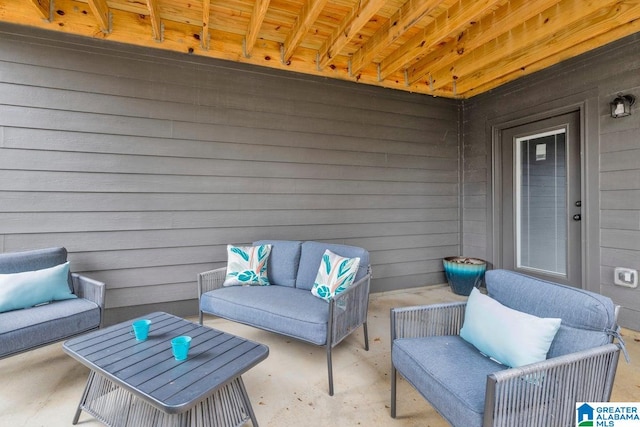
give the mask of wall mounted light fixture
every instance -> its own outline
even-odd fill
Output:
[[[631,114],[631,107],[635,102],[635,97],[632,95],[625,95],[620,94],[610,103],[611,111],[611,117],[616,118],[628,116]]]

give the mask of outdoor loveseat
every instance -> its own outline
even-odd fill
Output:
[[[65,247],[52,248],[0,254],[0,358],[6,357],[68,338],[100,327],[102,322],[102,313],[104,305],[105,287],[104,283],[70,272]]]
[[[548,282],[505,270],[493,270],[486,273],[485,279],[488,296],[474,289],[467,302],[463,302],[391,309],[392,364],[391,416],[396,417],[396,372],[400,373],[450,424],[457,427],[520,426],[575,426],[576,402],[606,402],[610,398],[621,346],[612,343],[614,337],[620,338],[617,323],[617,308],[608,297],[579,289]]]
[[[226,267],[198,274],[198,288],[201,325],[203,312],[321,346],[326,346],[329,386],[329,394],[333,396],[333,383],[331,349],[359,327],[363,326],[365,349],[368,351],[367,317],[370,277],[369,253],[362,248],[350,246],[309,241],[292,241],[265,240],[252,243],[254,248],[270,244],[270,252],[266,266],[269,286],[222,286],[228,273]],[[352,259],[359,258],[359,265],[352,285],[332,298],[323,299],[313,294],[312,289],[327,250],[341,257]]]

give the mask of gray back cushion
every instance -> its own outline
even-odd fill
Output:
[[[514,272],[503,270],[490,270],[485,273],[485,281],[489,296],[510,308],[540,317],[562,318],[561,326],[553,341],[547,357],[550,358],[610,343],[613,338],[609,331],[616,329],[615,307],[611,299],[602,295],[580,289],[549,282]]]
[[[303,243],[302,250],[296,283],[296,287],[302,289],[311,290],[315,281],[320,265],[322,257],[326,249],[334,253],[343,257],[352,258],[359,257],[360,261],[359,268],[354,281],[359,280],[367,274],[369,263],[370,265],[369,254],[365,249],[359,247],[336,244],[332,244],[319,242],[308,241]]]
[[[8,274],[39,270],[53,267],[67,262],[67,250],[63,247],[50,248],[0,254],[0,274]],[[70,289],[73,290],[70,274],[68,280]]]
[[[295,287],[296,280],[300,258],[302,242],[298,241],[268,240],[261,240],[253,243],[254,246],[268,244],[272,245],[271,251],[268,259],[267,272],[270,284],[278,285],[282,286]]]

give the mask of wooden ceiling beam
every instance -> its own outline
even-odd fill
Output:
[[[416,62],[426,56],[429,52],[447,39],[456,36],[473,22],[477,22],[499,4],[505,0],[461,0],[446,12],[438,16],[435,20],[380,63],[380,79],[384,80],[392,74],[411,63]]]
[[[36,8],[42,18],[50,22],[52,21],[53,17],[52,11],[53,7],[53,0],[31,0],[31,2]]]
[[[111,25],[110,12],[106,0],[88,0],[89,6],[94,16],[97,20],[100,28],[103,33],[111,33]]]
[[[210,35],[209,28],[211,8],[210,0],[203,0],[202,22],[201,43],[201,47],[205,50],[209,50],[210,44]]]
[[[405,33],[418,21],[443,2],[445,0],[408,0],[390,19],[383,24],[369,40],[357,51],[353,55],[351,61],[351,73],[354,75],[361,71],[367,65],[372,62],[376,55],[389,46]]]
[[[474,87],[462,94],[464,98],[471,97],[495,88],[503,84],[507,83],[531,73],[542,70],[563,61],[627,36],[640,32],[640,17],[631,20],[627,23],[590,39],[574,45],[564,51],[557,53],[535,63],[523,69],[519,67],[517,70],[504,75],[497,79]]]
[[[159,9],[157,0],[146,0],[147,6],[149,13],[153,35],[154,40],[158,41],[158,42],[162,41],[163,35],[162,25],[160,17]]]
[[[503,82],[501,79],[514,73],[524,75],[557,63],[562,60],[578,55],[610,41],[615,40],[636,31],[640,25],[640,2],[636,1],[631,2],[627,1],[614,2],[603,8],[603,0],[600,1],[598,10],[575,19],[571,22],[562,22],[558,30],[549,34],[543,39],[539,39],[536,44],[538,48],[534,50],[527,46],[523,46],[519,51],[477,71],[466,79],[460,79],[457,86],[460,93],[468,93],[478,86],[484,87],[494,81]]]
[[[270,0],[257,0],[254,6],[254,9],[252,13],[247,31],[243,43],[243,48],[245,57],[250,57],[254,46],[257,40],[259,32],[269,7]]]
[[[303,5],[299,14],[290,32],[287,36],[282,49],[282,62],[286,64],[289,62],[294,52],[308,32],[312,24],[315,22],[322,11],[328,0],[306,0]]]
[[[539,47],[540,43],[548,38],[553,38],[557,33],[603,8],[620,3],[620,0],[601,0],[589,2],[577,2],[573,0],[563,0],[541,13],[476,49],[458,59],[453,66],[448,66],[437,70],[431,74],[432,88],[437,89],[445,86],[453,81],[456,81],[456,89],[462,93],[461,84],[465,85],[462,81],[493,63],[499,63],[505,58],[519,52],[540,52],[546,50]],[[545,51],[541,54],[550,54]]]
[[[449,68],[458,59],[484,44],[508,32],[520,23],[528,20],[549,8],[549,0],[512,0],[494,13],[486,17],[467,29],[456,38],[450,40],[419,61],[408,68],[407,73],[407,79],[410,85],[417,82],[433,71]]]
[[[327,66],[358,33],[369,21],[385,4],[387,0],[360,0],[357,4],[341,22],[328,39],[323,44],[318,53],[318,67],[321,69]]]

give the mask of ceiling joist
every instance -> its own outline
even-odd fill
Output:
[[[384,5],[387,0],[364,0],[358,2],[350,12],[325,42],[318,53],[318,67],[321,69],[328,65],[358,33],[378,11]]]
[[[203,0],[202,30],[200,35],[201,47],[205,50],[209,50],[210,42],[210,35],[209,28],[211,9],[210,0]]]
[[[102,32],[107,34],[111,32],[111,21],[109,9],[106,0],[88,0],[89,6],[95,18],[98,22],[99,27]]]
[[[52,14],[53,10],[53,0],[31,0],[31,3],[35,6],[41,17],[49,22],[51,22],[53,18]]]
[[[159,9],[157,0],[146,0],[153,33],[153,37],[155,41],[161,42],[163,37],[163,32],[162,25],[160,17]]]
[[[462,93],[472,89],[470,82],[484,84],[520,68],[526,68],[530,65],[543,60],[548,57],[570,49],[574,44],[579,44],[603,33],[611,25],[618,27],[628,23],[640,12],[640,4],[633,5],[626,2],[618,4],[614,1],[609,1],[608,10],[600,8],[589,14],[580,14],[576,11],[577,16],[569,22],[555,23],[555,31],[548,30],[544,31],[544,35],[537,39],[537,44],[545,47],[544,49],[533,51],[525,46],[508,56],[504,56],[494,63],[477,70],[466,79],[459,79],[458,88]]]
[[[428,0],[424,1],[416,0],[409,0],[388,20],[379,29],[359,50],[355,52],[351,59],[351,73],[356,74],[373,61],[376,56],[409,30],[413,25],[428,13],[443,2],[445,0]]]
[[[292,29],[289,33],[283,45],[282,52],[282,63],[288,63],[297,47],[299,46],[303,38],[306,37],[311,27],[315,22],[322,11],[328,0],[306,0],[304,3],[300,12],[296,19]]]
[[[55,0],[55,22],[52,13],[54,0],[1,0],[0,5],[0,20],[12,23],[141,46],[152,49],[160,49],[355,82],[400,90],[452,98],[468,98],[624,37],[640,30],[640,0],[141,0]]]
[[[451,39],[443,45],[407,69],[408,83],[413,84],[419,81],[429,74],[439,70],[449,70],[453,64],[464,55],[469,53],[501,35],[510,31],[520,23],[526,21],[547,9],[549,5],[549,0],[515,0],[510,2],[509,7],[500,9],[494,13],[489,15],[467,29],[457,37]]]
[[[488,67],[495,68],[497,64],[502,64],[509,56],[514,55],[519,57],[534,54],[529,47],[545,41],[564,29],[586,18],[594,12],[607,9],[601,9],[602,4],[615,5],[620,0],[598,0],[598,2],[577,2],[573,0],[562,0],[561,2],[494,39],[460,58],[453,67],[439,69],[432,74],[433,89],[439,89],[452,80],[456,81],[457,88],[462,94],[468,86],[465,82],[470,75],[475,75],[479,72],[486,74]],[[545,57],[552,54],[548,46],[544,49],[535,50]],[[554,12],[558,9],[564,11],[562,19]],[[522,64],[523,67],[530,64]],[[507,69],[501,72],[507,73]]]
[[[456,36],[472,22],[476,22],[485,14],[492,10],[496,5],[505,0],[461,0],[449,9],[446,14],[442,14],[404,45],[380,63],[380,78],[384,80],[398,70],[422,58],[444,40]]]
[[[250,57],[254,46],[258,37],[259,32],[269,7],[270,0],[257,0],[254,7],[244,41],[244,53],[245,57]]]

